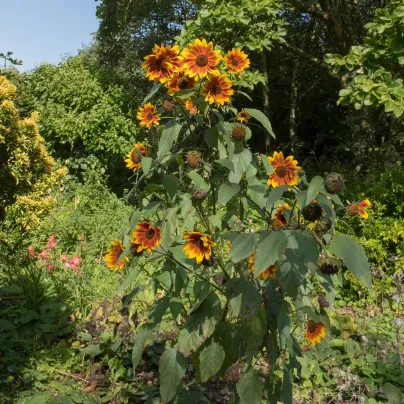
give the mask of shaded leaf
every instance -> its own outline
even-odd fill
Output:
[[[252,117],[259,121],[272,137],[275,138],[275,134],[274,133],[270,122],[268,118],[262,111],[255,109],[246,109],[246,110],[250,115]]]
[[[221,204],[225,204],[234,196],[240,191],[240,186],[237,184],[222,184],[219,189],[218,194],[218,202]]]
[[[240,398],[239,404],[261,404],[262,392],[262,386],[260,382],[255,375],[254,370],[251,366],[247,371],[243,372],[242,376],[236,386],[236,390]]]
[[[224,350],[220,344],[213,341],[200,352],[199,361],[200,359],[200,369],[201,381],[204,382],[210,378],[218,373],[221,367],[225,357],[225,353]]]
[[[256,235],[251,233],[247,233],[245,234],[241,234],[236,237],[232,243],[232,246],[229,255],[232,261],[236,263],[247,257],[251,255],[255,249]]]

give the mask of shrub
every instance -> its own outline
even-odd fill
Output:
[[[66,175],[66,170],[62,168],[57,169],[54,159],[49,155],[39,131],[37,123],[39,115],[34,113],[29,117],[22,119],[12,100],[16,97],[16,87],[1,75],[0,77],[0,211],[0,239],[6,238],[5,228],[17,224],[25,231],[33,230],[39,225],[40,221],[55,204],[55,198],[50,194],[53,188],[60,186],[62,178]]]

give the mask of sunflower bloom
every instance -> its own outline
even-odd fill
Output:
[[[191,99],[188,99],[186,102],[185,106],[188,111],[191,115],[197,113],[197,107],[196,107]]]
[[[127,257],[123,258],[122,260],[118,262],[119,258],[123,252],[124,251],[124,247],[122,243],[118,240],[116,240],[112,242],[112,246],[111,247],[107,249],[108,253],[104,258],[107,264],[107,267],[113,271],[122,270],[127,262],[129,262],[129,258]]]
[[[146,76],[149,80],[158,82],[165,83],[170,75],[175,71],[180,68],[181,63],[181,59],[179,55],[179,49],[177,44],[173,46],[169,45],[166,47],[162,44],[160,47],[156,44],[153,49],[153,53],[145,57],[145,61],[142,65],[143,68],[146,69]]]
[[[270,266],[264,271],[259,274],[259,279],[264,280],[265,280],[269,277],[274,280],[276,279],[276,270],[277,272],[276,264],[274,264]],[[248,262],[250,266],[250,271],[253,272],[255,271],[255,251],[250,257]]]
[[[170,75],[165,84],[168,94],[172,95],[176,92],[183,90],[191,89],[195,87],[195,79],[188,76],[183,72],[185,71],[180,70]]]
[[[185,247],[183,249],[186,255],[191,259],[195,258],[198,265],[199,264],[209,261],[212,255],[212,247],[216,247],[216,243],[211,240],[210,236],[204,234],[196,231],[190,232],[185,232],[183,237],[186,241]]]
[[[196,39],[194,43],[188,45],[188,48],[184,49],[181,55],[183,63],[182,67],[185,73],[190,77],[194,77],[197,79],[201,79],[205,77],[209,74],[218,74],[217,65],[221,61],[220,50],[214,50],[212,42],[207,43],[206,39]]]
[[[274,188],[281,185],[297,185],[298,181],[298,177],[297,172],[300,168],[297,161],[293,160],[293,156],[289,156],[285,159],[282,152],[274,152],[273,157],[268,157],[268,160],[274,169],[274,173],[270,174],[266,185],[270,185]]]
[[[226,63],[226,66],[230,73],[237,74],[242,72],[247,69],[250,65],[250,61],[247,54],[239,49],[234,48],[225,55],[224,59]]]
[[[215,103],[219,105],[223,105],[225,103],[230,101],[230,97],[234,94],[234,90],[232,88],[232,82],[228,79],[226,75],[215,75],[209,76],[208,80],[204,85],[202,89],[201,94],[206,95],[205,100],[211,104]]]
[[[143,156],[147,156],[148,153],[145,144],[141,143],[136,143],[132,149],[131,149],[127,155],[125,160],[126,164],[127,167],[135,172],[141,169],[142,165],[141,163],[141,159]]]
[[[371,206],[370,200],[366,199],[367,200],[363,200],[358,203],[352,203],[349,207],[348,205],[347,211],[350,216],[354,216],[358,214],[363,218],[366,219],[368,218],[368,213],[366,210],[367,207]]]
[[[150,129],[152,125],[157,125],[159,124],[160,116],[157,111],[157,107],[150,103],[146,103],[143,107],[140,107],[137,113],[137,119],[140,120],[140,125],[149,129]]]
[[[236,118],[236,120],[242,123],[247,122],[248,122],[251,117],[249,113],[244,109],[243,110],[239,112]]]
[[[132,232],[132,236],[131,243],[138,246],[136,252],[139,253],[146,249],[150,254],[153,249],[160,245],[161,238],[160,229],[158,226],[154,226],[150,223],[144,220],[143,222],[136,224],[136,229]]]
[[[288,220],[287,222],[285,215],[285,210],[290,210],[290,206],[286,203],[284,205],[280,205],[277,209],[277,210],[274,216],[274,225],[275,229],[286,225],[288,224]]]
[[[317,343],[321,343],[321,339],[325,338],[326,334],[326,327],[323,323],[319,322],[314,322],[313,320],[309,320],[306,328],[305,333],[307,339],[311,345],[315,345],[317,341]]]

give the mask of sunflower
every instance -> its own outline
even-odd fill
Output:
[[[182,67],[185,73],[191,77],[201,79],[205,77],[209,74],[218,74],[217,67],[222,58],[220,55],[220,50],[213,50],[213,43],[205,40],[196,39],[194,43],[189,44],[188,48],[184,49],[181,55],[183,63]]]
[[[269,277],[271,277],[274,281],[276,278],[276,270],[277,272],[276,264],[274,264],[270,266],[264,271],[259,274],[259,279],[264,280],[265,280]],[[253,272],[255,271],[255,251],[250,257],[248,262],[250,265],[250,271]]]
[[[276,212],[274,216],[274,227],[277,228],[287,225],[288,223],[285,216],[285,210],[290,210],[290,206],[286,203],[283,205],[279,205]]]
[[[201,94],[206,95],[205,100],[211,104],[215,102],[216,104],[220,105],[224,105],[225,102],[229,102],[231,97],[234,93],[232,86],[232,82],[228,79],[226,75],[210,75],[207,81],[204,85],[202,89]]]
[[[348,205],[347,211],[350,216],[354,216],[358,214],[363,218],[366,219],[368,218],[368,213],[366,210],[367,207],[371,206],[370,200],[366,199],[367,200],[363,200],[358,203],[352,203],[349,207]]]
[[[165,84],[168,90],[168,94],[172,95],[176,92],[183,90],[191,89],[195,87],[195,79],[188,76],[181,70],[180,70],[170,75]]]
[[[160,229],[158,226],[154,226],[150,223],[144,220],[143,222],[136,224],[136,229],[132,232],[132,236],[131,243],[138,245],[137,251],[138,253],[144,250],[147,250],[149,254],[150,252],[160,245],[161,236],[160,233]]]
[[[230,73],[233,73],[238,74],[242,72],[250,66],[250,61],[247,54],[242,51],[239,49],[234,48],[228,52],[225,56],[224,59],[226,63],[226,66]]]
[[[153,49],[153,53],[145,57],[145,61],[142,65],[143,68],[147,70],[146,73],[146,77],[150,80],[165,83],[170,75],[175,71],[180,68],[181,63],[181,59],[179,55],[179,49],[177,44],[173,46],[169,45],[166,47],[162,44],[160,47],[156,44]]]
[[[123,252],[124,251],[124,247],[122,243],[118,240],[116,240],[112,242],[112,247],[111,247],[107,249],[108,253],[104,258],[107,264],[107,267],[113,271],[122,270],[127,262],[129,262],[129,258],[127,257],[123,258],[122,260],[118,262],[120,256]]]
[[[136,143],[133,148],[129,151],[125,160],[127,167],[135,172],[141,169],[142,166],[141,161],[141,157],[143,156],[147,156],[148,153],[145,144],[141,143]]]
[[[321,339],[325,338],[326,334],[326,327],[323,323],[319,322],[314,322],[313,320],[309,320],[305,332],[306,337],[310,344],[315,345],[317,341],[317,343],[321,343]]]
[[[139,109],[137,113],[137,119],[140,120],[140,125],[146,127],[150,129],[153,124],[158,126],[160,118],[160,114],[158,114],[156,106],[155,106],[150,103],[148,103]]]
[[[203,262],[208,262],[212,255],[212,251],[211,247],[216,246],[216,243],[211,240],[210,236],[204,234],[196,231],[190,232],[185,232],[183,238],[187,241],[183,250],[190,259],[196,258],[197,265]]]
[[[268,160],[274,169],[274,173],[270,174],[266,185],[272,185],[274,188],[281,185],[295,185],[298,183],[298,179],[297,170],[301,168],[297,166],[298,162],[295,160],[293,160],[293,156],[289,156],[285,159],[282,152],[274,152],[273,157],[268,157]]]
[[[242,123],[244,122],[248,122],[251,117],[249,113],[244,109],[238,113],[236,119],[238,121]]]
[[[185,106],[188,111],[191,115],[197,113],[197,107],[196,107],[191,99],[188,99],[186,102]]]

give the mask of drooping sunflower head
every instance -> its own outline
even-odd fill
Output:
[[[150,80],[165,83],[170,75],[181,67],[181,59],[179,55],[179,50],[178,45],[171,46],[171,45],[166,46],[166,47],[162,44],[161,46],[157,45],[154,46],[152,54],[145,57],[145,61],[142,65],[143,68],[146,69],[146,77]]]
[[[104,258],[105,262],[107,263],[107,267],[113,271],[122,270],[127,262],[130,260],[127,256],[119,261],[119,257],[120,257],[124,250],[124,246],[123,245],[119,240],[115,240],[114,242],[113,240],[111,247],[107,249],[108,253]]]
[[[172,95],[176,92],[183,90],[191,89],[195,87],[195,78],[192,78],[185,74],[183,70],[179,70],[178,72],[175,72],[169,76],[169,77],[165,84],[168,90],[168,94]]]
[[[158,125],[159,124],[160,116],[157,111],[157,107],[150,103],[148,103],[143,106],[144,107],[140,107],[137,113],[137,119],[140,120],[140,125],[149,129],[154,125]]]
[[[353,216],[358,215],[365,219],[369,218],[368,217],[368,213],[366,209],[367,207],[371,206],[371,205],[370,201],[366,199],[367,200],[363,200],[358,203],[353,203],[347,207],[347,212],[349,216]]]
[[[293,156],[289,156],[286,158],[284,158],[283,152],[274,152],[273,156],[268,158],[269,163],[271,164],[274,169],[273,173],[270,174],[266,185],[270,185],[274,188],[281,185],[297,185],[298,181],[298,176],[297,172],[300,168],[297,161],[293,159]]]
[[[143,222],[136,224],[136,228],[132,233],[131,243],[138,245],[137,252],[139,253],[144,250],[147,250],[149,254],[150,252],[160,245],[161,238],[160,229],[158,226],[155,226],[150,223],[144,220]]]
[[[136,171],[140,170],[142,166],[141,161],[142,156],[147,156],[148,153],[146,145],[143,143],[136,143],[132,149],[131,149],[127,155],[125,160],[126,164],[127,167],[135,172]]]
[[[285,211],[290,211],[290,207],[286,202],[285,204],[278,206],[277,210],[274,215],[274,227],[277,228],[284,226],[288,224],[288,221],[285,216]]]
[[[216,247],[216,243],[212,241],[210,236],[196,231],[186,232],[183,237],[186,243],[183,249],[184,253],[191,259],[196,259],[197,264],[201,264],[203,262],[209,262],[212,255],[212,247]]]
[[[242,51],[243,50],[233,48],[226,54],[224,58],[226,63],[226,67],[230,73],[238,74],[242,72],[247,69],[250,65],[250,61],[247,54]]]
[[[316,221],[322,217],[323,211],[320,205],[316,202],[312,202],[301,210],[302,216],[303,216],[305,220],[312,222]]]
[[[249,113],[244,109],[238,113],[236,119],[238,121],[242,123],[247,122],[248,122],[251,117]]]
[[[163,109],[168,113],[172,113],[174,109],[174,104],[172,100],[170,99],[165,99],[163,103]]]
[[[326,335],[326,327],[323,323],[319,322],[316,322],[312,320],[308,320],[307,326],[305,332],[306,337],[310,344],[314,345],[317,343],[321,343],[321,341]]]
[[[274,265],[269,266],[266,270],[260,273],[258,277],[262,280],[266,280],[269,277],[274,280],[276,279],[276,273],[277,269],[276,264],[272,264]],[[250,271],[253,272],[255,271],[255,250],[252,255],[250,257],[248,261],[248,262],[250,266]]]
[[[191,168],[195,169],[199,167],[201,162],[201,157],[199,152],[195,151],[189,151],[187,155],[187,163]]]
[[[212,42],[207,43],[206,39],[196,39],[193,43],[189,44],[187,48],[183,50],[181,55],[183,63],[182,67],[185,73],[186,74],[191,77],[196,77],[197,79],[201,79],[205,77],[209,74],[218,74],[217,66],[221,60],[220,50],[214,50]]]
[[[221,75],[210,75],[204,85],[202,89],[201,94],[206,95],[205,100],[211,104],[215,103],[218,105],[224,105],[225,103],[230,101],[230,97],[234,94],[234,90],[232,88],[232,83],[225,74]]]
[[[318,260],[317,265],[319,271],[326,275],[332,275],[338,273],[341,267],[341,264],[339,260],[333,257],[323,257]]]

